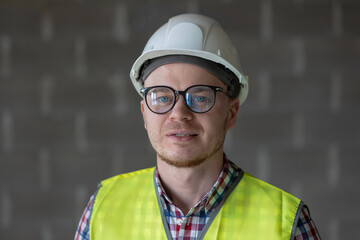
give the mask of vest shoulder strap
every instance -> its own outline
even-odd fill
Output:
[[[150,237],[154,239],[166,239],[165,231],[163,225],[157,200],[153,179],[154,168],[150,168],[134,172],[119,175],[106,180],[102,181],[93,205],[93,210],[90,222],[90,240],[135,239],[146,239]],[[140,232],[137,226],[142,226]]]
[[[256,178],[245,172],[241,180],[225,201],[223,205],[216,214],[203,239],[275,239],[283,239],[290,240],[294,232],[302,205],[302,202],[297,198],[286,192]]]

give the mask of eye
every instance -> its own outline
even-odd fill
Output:
[[[193,101],[200,103],[206,101],[206,97],[202,96],[195,96],[193,99]]]
[[[159,101],[163,103],[169,102],[169,97],[165,96],[162,96],[158,98]]]

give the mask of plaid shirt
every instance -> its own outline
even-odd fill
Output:
[[[197,239],[208,220],[209,220],[210,214],[222,200],[226,192],[238,176],[241,170],[234,166],[230,165],[229,161],[224,156],[224,166],[216,182],[210,191],[192,208],[189,211],[186,215],[172,202],[166,194],[161,184],[157,169],[154,171],[157,188],[159,194],[170,231],[173,239],[193,240]]]
[[[154,173],[158,191],[170,231],[173,239],[193,240],[197,239],[206,223],[209,219],[209,215],[223,198],[226,192],[231,186],[241,171],[235,164],[227,160],[224,154],[224,166],[216,182],[210,191],[185,215],[182,212],[179,208],[175,206],[165,192],[162,186],[159,178],[157,168]],[[296,227],[294,240],[316,240],[320,239],[317,229],[311,217],[307,205],[303,207]],[[80,220],[77,231],[75,235],[75,240],[89,240],[89,226],[93,204],[96,194],[96,192],[91,198]]]

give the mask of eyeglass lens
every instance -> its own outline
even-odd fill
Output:
[[[212,108],[214,104],[215,96],[215,91],[209,87],[205,86],[195,86],[191,87],[184,92],[178,91],[179,94],[183,95],[186,104],[189,109],[193,111],[198,113],[202,113],[207,111]],[[165,113],[171,110],[175,103],[176,99],[176,93],[173,89],[162,86],[158,86],[160,87],[155,87],[149,90],[146,95],[146,101],[148,106],[153,112],[160,113]]]

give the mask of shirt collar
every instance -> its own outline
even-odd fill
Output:
[[[209,192],[190,210],[188,214],[191,214],[201,210],[203,208],[205,208],[205,213],[207,214],[211,212],[221,201],[225,195],[226,191],[228,190],[235,181],[240,172],[240,170],[235,164],[228,160],[224,152],[223,159],[223,167],[219,176],[217,180]],[[161,199],[161,200],[165,208],[168,204],[176,206],[167,195],[161,183],[157,167],[156,166],[154,173],[156,185],[157,190]]]

